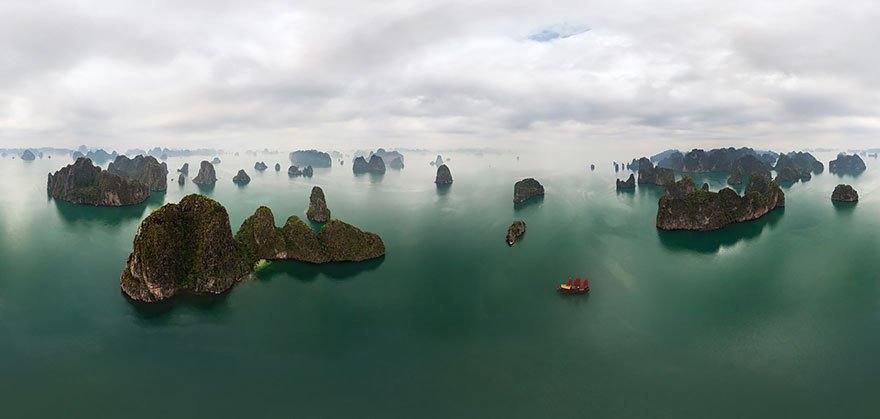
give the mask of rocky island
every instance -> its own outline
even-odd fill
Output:
[[[521,204],[533,198],[544,196],[544,188],[535,178],[526,178],[515,183],[514,188],[514,195],[513,200],[514,204]]]
[[[26,161],[32,161],[36,159],[36,157],[34,154],[30,149],[26,149],[20,156],[21,160]]]
[[[216,173],[214,167],[212,163],[207,161],[202,161],[200,164],[200,168],[196,178],[193,179],[193,183],[198,185],[207,186],[214,185],[217,180]]]
[[[177,169],[177,172],[180,173],[184,175],[188,175],[189,173],[189,165],[188,163],[184,163],[180,169]]]
[[[186,181],[186,175],[183,173],[179,173],[178,180],[178,184],[180,185],[184,185]]]
[[[307,212],[307,218],[313,222],[324,223],[330,219],[331,214],[326,202],[326,199],[323,191],[319,186],[314,186],[311,192],[309,206]]]
[[[733,189],[725,188],[717,192],[711,192],[706,189],[697,189],[689,176],[667,187],[667,193],[659,199],[656,223],[658,229],[667,230],[692,230],[703,231],[720,229],[732,223],[754,220],[777,208],[783,207],[785,202],[783,192],[775,182],[763,176],[755,175],[750,177],[743,196],[738,195]]]
[[[118,155],[115,160],[108,165],[107,171],[132,180],[136,180],[148,186],[151,191],[165,191],[167,188],[167,181],[168,171],[166,162],[160,163],[154,156],[148,156],[138,155],[131,159],[124,155]]]
[[[733,171],[733,163],[742,156],[750,155],[755,157],[770,166],[776,158],[776,153],[768,151],[757,151],[747,147],[739,148],[728,147],[706,151],[701,149],[694,149],[684,154],[677,150],[667,150],[653,157],[651,161],[657,161],[656,166],[671,169],[675,171],[685,173],[728,172]]]
[[[276,163],[274,167],[275,167],[275,171],[277,172],[281,170],[281,166],[280,163]]]
[[[167,204],[152,213],[142,222],[134,239],[133,248],[120,279],[121,290],[131,299],[143,302],[158,302],[182,293],[197,294],[219,294],[227,291],[250,274],[259,260],[293,260],[311,263],[344,262],[358,262],[380,257],[385,255],[384,243],[378,235],[364,231],[338,220],[330,219],[317,234],[296,216],[290,217],[282,228],[275,227],[273,214],[269,208],[262,206],[243,222],[237,233],[233,236],[225,208],[215,201],[200,195],[190,195],[183,198],[179,204]]]
[[[758,175],[770,179],[771,177],[770,166],[766,163],[754,155],[750,154],[746,154],[737,158],[731,165],[730,175],[727,181],[729,185],[741,185],[745,179],[749,179],[753,175]]]
[[[387,167],[396,170],[400,170],[404,168],[404,156],[397,151],[387,151],[382,148],[376,150],[375,154],[382,158],[385,163]]]
[[[211,163],[214,164],[220,164],[221,162],[220,158],[215,156],[212,160]]]
[[[367,173],[380,174],[384,174],[386,170],[384,162],[380,156],[374,154],[370,156],[369,163],[363,156],[359,156],[354,159],[352,166],[353,173],[358,174]]]
[[[313,169],[311,165],[307,165],[302,171],[302,175],[305,177],[307,177],[311,178],[313,175],[314,174]]]
[[[266,162],[259,161],[261,162],[256,162],[254,166],[254,169],[258,171],[264,171],[269,167],[264,163]]]
[[[799,181],[808,181],[812,178],[812,174],[817,174],[824,171],[824,165],[813,157],[811,154],[803,152],[791,152],[784,154],[780,154],[774,168],[777,174],[776,182],[780,184],[790,184]]]
[[[453,179],[450,171],[447,165],[443,164],[437,168],[437,170],[434,184],[441,185],[448,185],[452,183]]]
[[[249,183],[251,179],[243,169],[240,169],[237,174],[233,177],[232,181],[237,184],[240,185],[244,185]]]
[[[526,231],[526,223],[522,220],[516,220],[508,228],[506,237],[506,241],[509,246],[513,246],[522,236]]]
[[[292,164],[299,167],[312,166],[317,168],[328,167],[332,167],[332,161],[330,155],[327,153],[311,149],[313,150],[299,150],[292,152],[289,156]]]
[[[829,172],[840,175],[852,175],[854,176],[860,174],[866,170],[866,165],[859,155],[855,154],[849,155],[842,153],[837,156],[837,158],[829,163]]]
[[[655,167],[651,161],[647,158],[643,157],[638,160],[639,171],[638,169],[638,184],[651,184],[659,186],[666,186],[675,183],[675,175],[672,169],[660,167]]]
[[[616,190],[630,190],[635,189],[636,185],[635,176],[631,173],[626,181],[622,181],[621,179],[616,179]]]
[[[98,166],[94,166],[89,158],[81,157],[72,164],[62,168],[54,174],[48,174],[47,191],[52,198],[78,204],[83,204],[99,206],[121,206],[141,203],[149,197],[150,191],[148,186],[138,181],[125,178],[102,169]]]
[[[842,202],[848,202],[853,203],[858,201],[858,194],[856,190],[849,185],[843,184],[838,184],[834,189],[831,198],[833,201]]]

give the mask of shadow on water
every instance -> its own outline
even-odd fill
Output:
[[[856,208],[857,203],[853,202],[844,202],[833,200],[832,199],[832,203],[836,211],[835,212],[841,215],[846,216],[851,216]]]
[[[67,224],[90,223],[98,223],[111,226],[116,226],[127,221],[139,219],[143,216],[146,211],[147,207],[160,205],[164,202],[165,192],[152,192],[149,198],[142,203],[134,205],[117,207],[97,206],[74,204],[64,201],[50,198],[54,203],[61,219]]]
[[[321,274],[335,280],[341,280],[353,277],[363,272],[371,271],[376,269],[384,262],[385,256],[362,262],[347,262],[316,264],[294,261],[274,261],[264,268],[255,273],[255,278],[259,280],[271,280],[280,275],[286,275],[300,280],[309,281],[313,280]]]
[[[747,241],[760,235],[766,227],[772,229],[781,219],[784,213],[784,207],[775,210],[757,220],[733,224],[720,230],[708,231],[673,231],[657,230],[658,237],[662,245],[668,249],[675,251],[687,251],[710,254],[718,252],[722,247],[731,246],[741,241]]]
[[[450,191],[452,187],[452,184],[436,184],[436,192],[438,196],[443,196],[447,195]]]
[[[527,208],[535,206],[539,206],[543,203],[544,199],[544,195],[539,195],[530,198],[525,201],[521,203],[514,203],[514,210],[517,211],[523,210]]]
[[[197,188],[201,194],[210,195],[213,191],[215,187],[216,183],[211,183],[207,184],[196,184]]]
[[[173,317],[169,316],[174,310],[189,309],[194,309],[206,313],[211,313],[215,315],[223,314],[229,310],[229,296],[235,288],[235,287],[226,292],[218,295],[202,295],[184,294],[178,295],[164,301],[153,303],[145,303],[132,300],[120,291],[121,298],[125,298],[136,314],[139,320],[151,325],[163,325],[168,324]]]

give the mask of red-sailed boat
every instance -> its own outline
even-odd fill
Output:
[[[565,283],[558,285],[557,290],[564,294],[586,294],[590,292],[589,280],[585,277],[582,281],[580,278],[575,278],[573,281],[570,277],[566,284]]]

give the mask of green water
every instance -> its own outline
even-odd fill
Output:
[[[388,251],[385,259],[359,265],[316,266],[276,262],[220,298],[186,298],[147,308],[126,301],[117,284],[138,224],[152,209],[198,190],[170,181],[168,191],[142,206],[118,209],[73,206],[46,198],[46,174],[69,160],[0,160],[0,409],[5,417],[843,417],[872,417],[880,405],[880,291],[877,274],[880,263],[880,166],[870,157],[865,175],[847,179],[863,198],[855,207],[834,207],[828,197],[840,178],[827,172],[786,189],[786,208],[760,220],[711,233],[662,233],[653,228],[659,189],[641,188],[633,193],[616,193],[608,159],[597,159],[597,172],[583,171],[583,161],[565,166],[506,155],[453,154],[451,167],[455,182],[448,190],[435,189],[430,154],[407,153],[407,169],[380,177],[351,175],[350,166],[316,170],[314,179],[292,179],[272,169],[284,156],[260,156],[271,168],[262,174],[251,170],[256,157],[226,157],[218,169],[219,183],[207,194],[227,206],[234,229],[261,204],[272,207],[279,225],[288,215],[305,213],[311,184],[322,185],[334,216],[382,235]],[[511,203],[513,182],[531,175],[548,189],[545,200],[515,211]],[[589,274],[594,292],[588,297],[562,297],[554,291],[555,284],[573,274]],[[527,220],[528,232],[513,249],[504,243],[506,227],[515,217]],[[230,178],[243,166],[254,180],[244,188],[233,185]],[[186,161],[197,168],[198,158],[168,160],[172,171]],[[715,190],[723,185],[724,175],[705,176]]]

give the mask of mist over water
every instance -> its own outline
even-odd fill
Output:
[[[868,417],[877,407],[880,337],[878,273],[880,269],[880,178],[876,159],[866,158],[868,170],[858,177],[839,177],[826,170],[835,153],[814,153],[827,167],[810,181],[785,187],[786,207],[755,221],[708,233],[658,231],[654,225],[661,188],[639,187],[633,192],[616,192],[611,161],[625,162],[664,150],[660,146],[606,146],[572,150],[550,147],[504,152],[443,152],[455,182],[439,190],[433,182],[436,169],[428,164],[438,153],[405,152],[405,169],[380,176],[352,175],[350,159],[329,169],[316,169],[313,179],[287,177],[288,155],[221,156],[216,187],[203,191],[191,183],[201,158],[169,158],[169,189],[140,205],[122,208],[98,208],[72,205],[46,197],[46,174],[70,162],[66,155],[29,162],[0,158],[0,375],[0,403],[10,417],[37,416],[195,416],[236,417],[245,416],[352,417],[371,412],[388,417],[834,417]],[[226,206],[234,230],[261,204],[273,209],[278,226],[290,215],[304,216],[312,185],[323,187],[332,216],[383,236],[387,256],[364,264],[310,265],[293,262],[272,263],[222,297],[183,297],[148,308],[128,301],[119,290],[119,278],[140,221],[154,209],[193,193],[203,193]],[[515,209],[512,202],[514,181],[536,177],[546,187],[545,199]],[[589,275],[593,288],[589,297],[558,296],[555,286],[572,275]],[[849,183],[860,193],[857,205],[833,206],[829,196],[837,183]],[[525,219],[529,230],[513,248],[505,244],[506,227],[515,219]],[[715,191],[726,186],[726,174],[695,175]],[[238,187],[230,179],[242,168],[253,178],[248,186]],[[190,179],[179,187],[175,169],[190,163]],[[266,161],[268,171],[253,171],[255,161]]]

